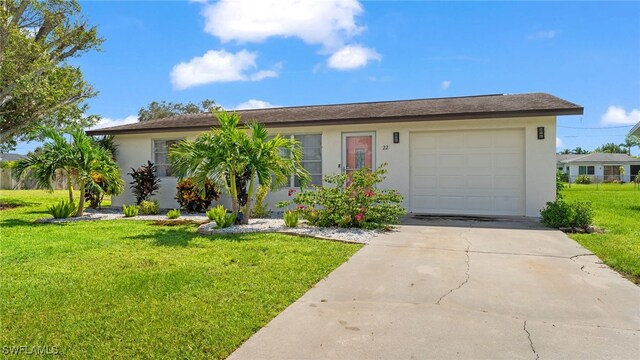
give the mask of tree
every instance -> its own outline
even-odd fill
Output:
[[[577,147],[572,150],[571,151],[572,154],[587,154],[590,152],[586,150],[581,148],[582,147]]]
[[[95,144],[91,137],[87,136],[81,128],[75,128],[68,131],[70,141],[66,140],[63,134],[50,128],[42,130],[42,136],[49,140],[42,146],[41,151],[32,153],[25,159],[19,161],[16,168],[19,177],[32,178],[38,187],[46,190],[53,191],[52,183],[55,179],[57,170],[63,170],[68,176],[68,181],[70,202],[73,202],[72,182],[76,183],[79,187],[80,192],[78,208],[75,217],[82,216],[84,208],[84,194],[86,189],[91,189],[92,192],[103,192],[115,195],[121,194],[123,187],[123,182],[120,175],[120,170],[109,151]]]
[[[625,139],[625,143],[620,145],[626,148],[629,155],[631,155],[631,148],[635,146],[636,146],[640,147],[640,138],[636,136],[632,135],[627,135]]]
[[[271,183],[271,189],[282,187],[291,175],[299,175],[303,182],[308,181],[309,175],[301,165],[302,151],[300,144],[295,140],[277,135],[268,141],[267,132],[262,124],[251,122],[247,128],[248,132],[239,126],[240,118],[236,113],[221,111],[216,114],[220,126],[200,135],[193,141],[184,140],[174,146],[169,153],[174,172],[179,180],[192,177],[201,192],[208,178],[213,181],[217,187],[230,195],[232,202],[232,211],[236,213],[243,212],[242,223],[247,224],[251,211],[256,182],[260,185]],[[246,185],[248,194],[246,204],[242,208],[239,202],[239,189]],[[249,176],[242,176],[248,172]]]
[[[618,145],[614,143],[607,143],[603,145],[594,149],[594,152],[607,153],[619,153],[626,154],[628,150],[624,148],[620,145]]]
[[[212,100],[206,99],[198,103],[189,102],[185,104],[181,103],[176,103],[163,101],[159,103],[154,101],[148,104],[146,108],[141,108],[138,113],[138,118],[141,122],[146,121],[170,117],[178,115],[189,114],[197,114],[210,111],[213,112],[222,109]]]
[[[37,139],[37,130],[41,125],[59,129],[76,126],[88,126],[96,123],[97,117],[85,115],[88,109],[85,100],[97,94],[91,86],[84,81],[80,68],[70,65],[67,61],[93,49],[98,49],[103,40],[98,37],[96,26],[90,26],[82,16],[80,6],[76,1],[58,0],[35,1],[31,0],[4,0],[0,8],[0,151],[6,151],[15,147],[17,141]]]
[[[561,155],[566,155],[571,154],[571,151],[568,149],[564,149],[561,151],[557,153]]]

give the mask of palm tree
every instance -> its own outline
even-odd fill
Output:
[[[298,141],[277,136],[269,141],[267,132],[263,125],[253,122],[246,129],[249,133],[239,126],[240,118],[236,113],[221,111],[216,114],[220,126],[200,135],[193,141],[184,140],[174,146],[169,153],[174,172],[179,180],[192,177],[201,190],[207,179],[211,180],[223,191],[230,195],[232,203],[232,211],[236,214],[243,210],[242,224],[248,223],[252,205],[256,179],[260,186],[271,182],[273,176],[272,188],[274,189],[285,184],[288,177],[295,174],[305,182],[308,178],[308,172],[299,164],[302,157],[302,151]],[[248,180],[248,200],[242,210],[238,200],[238,189],[244,185],[237,182],[239,178]],[[282,156],[288,152],[291,156]],[[247,173],[251,175],[247,177],[242,177]]]
[[[80,128],[75,128],[68,131],[70,141],[66,140],[63,134],[51,129],[43,129],[43,138],[50,139],[43,146],[40,152],[30,154],[27,158],[18,162],[17,169],[18,176],[32,178],[38,187],[46,190],[53,191],[52,183],[55,179],[57,170],[63,170],[68,176],[69,201],[73,203],[73,189],[71,185],[74,181],[80,188],[79,204],[75,216],[82,216],[84,208],[84,198],[85,188],[94,191],[110,193],[116,195],[123,191],[123,182],[120,175],[120,170],[113,158],[111,152],[95,144],[93,140]],[[95,182],[99,178],[101,182]]]

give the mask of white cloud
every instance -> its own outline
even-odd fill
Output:
[[[601,124],[605,126],[610,125],[634,125],[640,121],[640,110],[634,109],[627,113],[624,108],[616,106],[609,106],[606,113],[601,117]]]
[[[564,148],[565,146],[562,140],[558,137],[556,137],[556,149]]]
[[[90,128],[92,130],[97,129],[117,126],[129,124],[138,122],[138,117],[134,115],[130,115],[124,118],[115,119],[111,118],[101,118],[97,124]]]
[[[544,31],[539,31],[528,36],[528,39],[532,40],[539,39],[552,39],[556,37],[558,33],[558,31],[554,30],[546,30]]]
[[[235,107],[235,110],[259,109],[278,107],[280,107],[279,105],[275,105],[270,103],[266,101],[254,99],[249,100],[239,104]]]
[[[445,90],[449,88],[451,84],[451,81],[447,80],[445,80],[441,82],[441,89]]]
[[[278,77],[277,70],[260,70],[256,72],[248,73],[257,67],[256,62],[257,54],[246,50],[242,50],[236,53],[230,53],[223,50],[216,51],[210,50],[200,57],[194,57],[190,61],[181,63],[173,67],[170,76],[174,88],[180,90],[195,86],[216,82],[249,81],[258,81],[268,77]]]
[[[373,60],[381,61],[381,55],[375,51],[375,49],[366,48],[359,45],[347,45],[336,52],[328,59],[327,63],[330,68],[341,70],[350,70],[365,66],[369,62]]]
[[[341,47],[346,40],[361,32],[364,28],[356,23],[356,17],[362,13],[363,9],[358,0],[290,0],[268,1],[242,0],[222,0],[206,5],[202,12],[205,18],[205,32],[212,34],[224,42],[235,40],[239,42],[261,42],[270,37],[297,37],[309,44],[322,44],[328,49],[335,49]]]

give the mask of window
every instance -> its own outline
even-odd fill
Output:
[[[309,172],[311,185],[322,185],[322,138],[321,134],[289,135],[280,135],[286,138],[291,138],[296,140],[300,143],[303,150],[303,157],[300,164]],[[289,187],[293,186],[300,187],[299,179],[297,176],[293,176],[285,186]],[[290,156],[289,152],[282,150],[282,156]],[[271,135],[270,139],[274,137]]]
[[[180,141],[179,139],[169,139],[165,140],[153,140],[154,159],[154,163],[157,168],[156,174],[160,177],[168,177],[173,176],[173,172],[169,162],[168,151],[170,147],[174,145]]]
[[[304,168],[310,173],[310,184],[321,186],[322,184],[322,148],[321,144],[322,140],[320,134],[314,134],[312,135],[294,135],[294,139],[300,142],[303,149],[303,157],[301,163]],[[300,187],[298,176],[294,180],[295,187]]]
[[[595,167],[593,166],[579,166],[579,175],[594,175],[595,173]]]

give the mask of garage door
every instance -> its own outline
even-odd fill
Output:
[[[431,132],[411,133],[411,211],[417,213],[480,215],[524,215],[524,129],[508,130]]]

